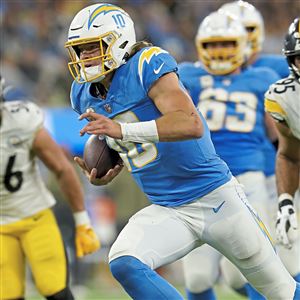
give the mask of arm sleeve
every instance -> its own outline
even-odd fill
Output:
[[[20,108],[18,113],[17,120],[21,129],[22,133],[22,139],[26,140],[26,144],[27,142],[30,148],[31,146],[37,133],[37,131],[43,127],[44,119],[44,115],[42,110],[37,105],[32,102],[22,102],[24,101],[20,102]]]
[[[280,95],[276,94],[274,91],[274,87],[275,85],[274,84],[270,86],[268,90],[265,94],[265,111],[267,111],[276,121],[281,122],[285,121],[286,117],[286,113],[282,107],[280,103],[281,102]]]

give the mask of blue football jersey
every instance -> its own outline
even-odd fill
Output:
[[[184,63],[179,65],[179,75],[184,85],[190,93],[194,102],[206,119],[211,132],[211,137],[217,152],[225,161],[234,175],[238,175],[248,171],[263,171],[264,161],[263,144],[266,137],[266,133],[264,121],[264,93],[272,82],[276,81],[277,75],[272,71],[266,68],[248,68],[244,70],[239,74],[232,74],[224,76],[213,76],[206,71],[199,63]]]
[[[139,186],[153,203],[166,206],[178,206],[192,201],[205,195],[230,180],[231,174],[226,164],[217,155],[211,140],[209,130],[204,119],[200,114],[206,130],[201,138],[192,140],[173,142],[143,143],[124,142],[120,140],[107,137],[107,142],[113,149],[117,150]],[[156,119],[162,115],[148,96],[148,92],[156,81],[165,74],[172,72],[177,73],[177,65],[174,59],[165,51],[157,47],[149,47],[141,50],[132,57],[127,63],[116,70],[105,100],[93,97],[90,92],[91,83],[79,84],[74,81],[71,91],[71,101],[74,110],[80,114],[91,108],[98,113],[120,122],[141,122]]]
[[[289,67],[287,62],[285,56],[281,55],[271,54],[260,54],[258,58],[256,60],[251,66],[256,68],[257,67],[265,67],[269,68],[278,74],[279,78],[284,78],[289,76],[290,70],[289,72]]]
[[[276,154],[277,153],[276,149],[269,139],[267,137],[264,142],[263,149],[265,159],[264,166],[264,173],[266,177],[271,176],[275,174],[275,170]]]
[[[252,65],[252,67],[267,67],[271,69],[277,73],[280,78],[285,78],[289,76],[290,71],[285,56],[281,55],[269,54],[261,54],[257,59]],[[266,138],[264,145],[265,167],[264,172],[266,176],[270,176],[276,173],[275,172],[276,150],[271,142]]]

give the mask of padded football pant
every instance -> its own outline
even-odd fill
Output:
[[[276,247],[278,254],[286,268],[293,277],[300,273],[300,228],[299,231],[298,238],[291,249],[287,249],[282,245],[277,244]],[[268,205],[270,213],[269,216],[269,221],[271,233],[272,236],[275,235],[275,225],[277,216],[278,204],[276,188],[276,184],[275,175],[267,177],[267,187],[269,195],[269,205]],[[298,222],[298,227],[300,227],[300,189],[298,189],[294,197],[294,201],[296,209]]]
[[[296,287],[296,283],[284,267],[275,252],[266,229],[249,204],[241,187],[234,179],[205,196],[191,203],[177,207],[164,207],[157,205],[151,205],[143,209],[130,218],[128,223],[121,232],[111,249],[109,256],[110,262],[120,257],[127,256],[135,257],[150,268],[154,269],[179,259],[197,247],[205,243],[213,247],[233,262],[252,285],[269,299],[293,299]],[[198,268],[202,268],[201,263]]]
[[[2,252],[0,256],[0,271],[1,275],[0,288],[1,297],[5,299],[14,299],[24,297],[25,285],[25,259],[28,259],[37,289],[44,296],[54,295],[56,293],[65,289],[67,284],[67,265],[65,253],[61,235],[54,216],[51,209],[46,209],[32,216],[10,224],[0,226],[0,243]]]
[[[257,188],[259,195],[256,196],[255,193],[249,195],[248,199],[251,204],[256,210],[261,218],[262,217],[263,221],[269,225],[268,228],[271,235],[275,240],[275,226],[277,214],[277,209],[278,205],[276,187],[275,176],[271,176],[266,178],[266,184],[268,195],[268,200],[265,207],[256,202],[256,199],[262,194],[260,188]],[[300,272],[300,233],[298,237],[293,246],[292,249],[288,249],[281,245],[276,244],[276,249],[279,256],[284,265],[289,272],[293,277],[297,276]],[[227,260],[223,258],[221,261],[221,268],[224,278],[228,285],[235,289],[239,289],[247,282],[240,272],[238,272],[237,268],[233,265]],[[253,186],[258,187],[259,183],[254,182],[248,178],[242,175],[241,178],[238,178],[241,183],[245,186],[246,190],[246,194],[249,189]],[[298,199],[298,192],[295,198],[296,207],[300,199]],[[298,213],[298,222],[300,222],[300,218]]]

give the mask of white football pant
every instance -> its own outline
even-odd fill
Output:
[[[250,206],[240,185],[234,177],[232,180],[205,196],[191,203],[177,207],[165,207],[157,205],[151,205],[143,209],[130,218],[128,223],[121,232],[112,247],[109,254],[109,262],[121,256],[132,256],[140,260],[151,268],[155,269],[179,259],[203,243],[209,244],[227,257],[237,266],[252,285],[269,299],[293,299],[296,283],[286,270],[276,254],[273,248],[262,222],[258,220],[254,212]],[[200,269],[204,268],[200,261],[196,261]]]

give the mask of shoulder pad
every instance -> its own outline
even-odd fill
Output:
[[[32,102],[26,101],[14,101],[10,102],[6,102],[5,104],[10,114],[15,121],[15,125],[16,125],[22,130],[28,132],[32,131],[31,132],[35,131],[40,128],[43,124],[44,117],[42,111],[37,105]]]

